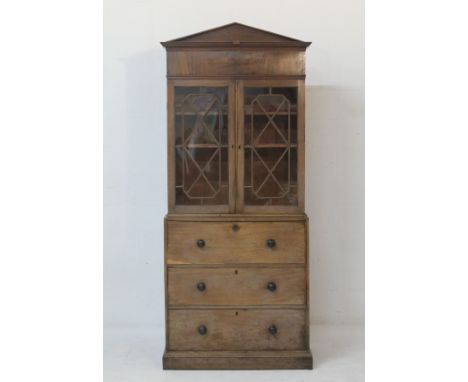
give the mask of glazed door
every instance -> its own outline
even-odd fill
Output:
[[[304,208],[303,200],[304,136],[304,92],[303,81],[289,80],[261,80],[257,81],[237,81],[237,122],[238,128],[237,141],[237,187],[236,210],[240,212],[301,212]]]
[[[230,81],[206,80],[170,80],[168,84],[168,116],[169,132],[168,136],[169,176],[169,212],[191,213],[234,212],[235,208],[235,126],[234,122],[235,84]]]

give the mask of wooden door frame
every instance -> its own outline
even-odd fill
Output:
[[[236,213],[263,213],[267,212],[278,213],[300,213],[304,211],[304,204],[305,182],[304,183],[305,170],[305,92],[303,79],[296,80],[282,79],[260,79],[250,80],[236,80],[236,132],[237,140],[236,149],[237,153],[236,172]],[[244,159],[245,155],[244,144],[244,87],[297,87],[297,198],[298,202],[297,206],[245,206],[244,201]]]
[[[168,167],[168,213],[231,213],[235,212],[236,173],[235,169],[236,163],[236,125],[235,114],[236,98],[235,89],[236,85],[234,80],[226,79],[168,79],[167,84],[167,118],[168,124],[167,145]],[[196,87],[228,87],[228,194],[228,205],[206,205],[202,206],[192,205],[176,205],[176,175],[175,171],[176,167],[175,152],[175,86]]]

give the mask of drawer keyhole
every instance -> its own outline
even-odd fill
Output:
[[[234,224],[232,225],[232,229],[234,232],[238,232],[240,230],[240,226],[238,224]]]

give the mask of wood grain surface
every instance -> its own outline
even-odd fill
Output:
[[[304,268],[229,268],[168,268],[168,289],[169,305],[266,305],[275,304],[290,305],[298,305],[305,304],[305,276],[306,272]],[[273,291],[267,289],[268,283],[274,283],[275,287]],[[197,288],[198,283],[203,283],[205,289],[201,291]]]
[[[234,231],[233,226],[237,223],[209,222],[189,222],[167,221],[167,248],[166,255],[168,264],[205,264],[272,263],[305,263],[305,222],[246,222],[238,223],[239,231]],[[276,246],[270,249],[266,243],[270,239],[275,240]],[[197,247],[197,242],[200,238],[206,243],[203,248]]]
[[[169,309],[168,350],[307,350],[305,334],[305,311],[301,309],[275,310],[261,309],[237,309],[175,310]],[[198,334],[199,325],[205,325],[208,332],[204,335]],[[268,329],[272,325],[276,325],[277,333],[273,336]]]

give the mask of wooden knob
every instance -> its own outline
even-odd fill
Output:
[[[276,290],[277,287],[275,282],[268,282],[267,287],[268,290],[272,292]]]
[[[197,289],[200,291],[204,291],[206,288],[206,286],[204,282],[199,282],[197,285]]]

